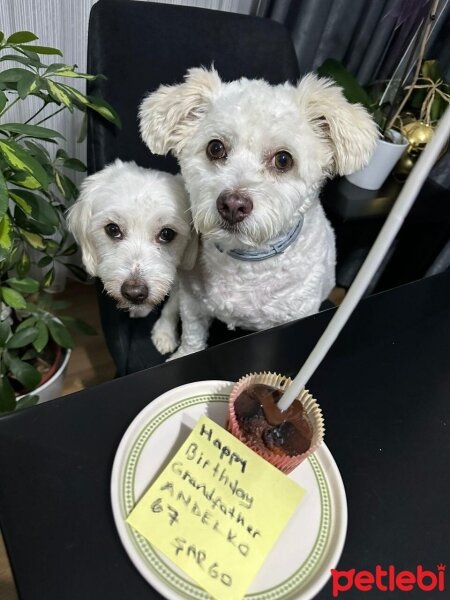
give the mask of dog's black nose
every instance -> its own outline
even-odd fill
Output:
[[[148,297],[149,293],[148,287],[145,282],[141,279],[137,278],[130,278],[123,283],[121,287],[121,292],[122,296],[134,304],[140,304],[144,302]]]
[[[233,225],[242,221],[250,214],[253,208],[252,200],[246,195],[240,192],[234,191],[223,191],[218,197],[216,202],[217,210],[224,220]]]

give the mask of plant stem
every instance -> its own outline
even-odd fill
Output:
[[[52,117],[65,110],[66,106],[64,106],[62,107],[53,113],[44,118],[36,123],[36,125],[39,125]]]
[[[8,104],[7,105],[4,110],[0,113],[0,117],[1,117],[15,104],[20,100],[20,97],[18,95],[17,98]]]
[[[25,124],[27,124],[38,115],[41,111],[45,109],[47,105],[45,102],[42,107],[38,110],[30,117],[25,121]]]
[[[385,132],[389,130],[394,125],[405,106],[419,77],[421,68],[425,53],[426,48],[430,35],[432,25],[434,21],[439,3],[439,0],[434,0],[427,19],[427,23],[424,28],[420,44],[420,48],[412,81],[404,97],[396,111],[385,127]]]

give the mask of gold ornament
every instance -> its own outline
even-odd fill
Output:
[[[407,152],[422,150],[425,145],[434,137],[434,128],[430,125],[422,121],[415,120],[403,125],[402,127],[402,131],[409,143],[407,150]]]

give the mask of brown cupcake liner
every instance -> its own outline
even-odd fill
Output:
[[[303,390],[297,399],[302,403],[305,412],[304,413],[312,428],[313,432],[310,448],[305,452],[299,455],[291,456],[275,454],[269,450],[265,450],[246,437],[240,429],[234,410],[234,403],[236,399],[243,390],[250,385],[259,383],[268,385],[281,390],[287,389],[292,380],[289,378],[281,375],[268,372],[262,373],[253,373],[245,376],[238,381],[233,388],[230,395],[228,408],[229,418],[227,427],[228,431],[253,450],[259,455],[284,473],[288,474],[316,450],[323,440],[324,434],[324,424],[322,412],[317,402],[309,392],[308,390]]]

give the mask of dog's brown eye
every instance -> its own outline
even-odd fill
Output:
[[[210,160],[217,160],[226,158],[227,156],[224,144],[219,140],[216,139],[209,142],[206,151],[207,155]]]
[[[104,227],[105,231],[109,237],[116,239],[123,239],[123,234],[120,228],[117,224],[113,223],[109,223]]]
[[[173,230],[169,228],[163,228],[160,232],[158,238],[160,242],[165,243],[170,243],[176,237],[177,233]]]
[[[290,153],[286,151],[279,151],[274,156],[273,163],[276,169],[283,172],[287,171],[291,169],[293,165],[293,159]]]

